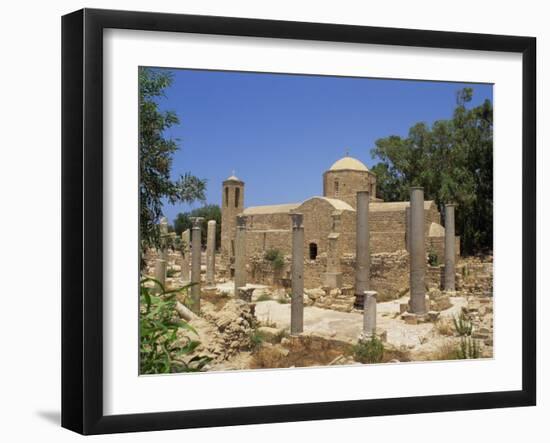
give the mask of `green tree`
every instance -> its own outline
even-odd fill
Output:
[[[205,220],[201,227],[201,243],[205,246],[207,237],[207,220],[216,220],[216,244],[218,249],[221,242],[221,210],[219,206],[214,204],[210,204],[193,210],[189,212],[179,213],[174,220],[174,230],[179,237],[184,230],[192,228],[192,224],[191,217],[203,217]]]
[[[381,160],[372,170],[377,174],[377,195],[387,201],[408,200],[410,186],[424,186],[425,199],[433,199],[442,211],[445,203],[452,202],[457,203],[456,222],[457,233],[461,236],[461,247],[463,252],[470,253],[482,252],[492,250],[493,224],[493,107],[489,99],[477,107],[466,107],[472,98],[472,88],[465,88],[457,92],[457,103],[452,119],[436,121],[431,127],[423,123],[418,123],[411,127],[407,137],[391,136],[377,140],[371,154]]]
[[[172,75],[168,72],[156,70],[149,68],[139,67],[139,144],[140,166],[140,245],[142,253],[148,248],[159,246],[159,220],[162,215],[162,205],[164,200],[171,203],[184,202],[191,202],[205,199],[205,181],[186,173],[175,180],[171,179],[172,156],[179,149],[178,140],[166,137],[165,130],[179,123],[177,115],[171,111],[160,111],[159,106],[159,100],[165,96],[165,90],[172,84]]]

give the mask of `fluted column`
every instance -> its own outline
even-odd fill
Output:
[[[155,262],[155,278],[162,286],[166,290],[167,259],[166,244],[168,233],[168,222],[166,217],[161,217],[159,224],[160,238],[160,247],[158,251],[158,256]],[[155,287],[154,292],[158,293],[162,292],[160,287]]]
[[[340,250],[339,246],[341,211],[333,211],[331,215],[332,219],[332,228],[327,238],[327,256],[326,271],[323,275],[323,286],[330,288],[342,288],[342,275],[340,265]]]
[[[190,281],[190,260],[191,256],[190,252],[191,240],[190,229],[183,231],[181,235],[183,247],[182,245],[182,260],[181,273],[181,277],[183,281]]]
[[[201,225],[204,219],[201,217],[195,217],[191,219],[193,224],[191,237],[192,247],[191,281],[194,285],[190,289],[190,293],[191,295],[189,308],[195,313],[199,313],[200,309],[200,285],[201,281],[200,277],[201,269]]]
[[[206,283],[211,286],[215,284],[215,261],[216,239],[216,220],[209,220],[207,226],[207,238],[206,261]]]
[[[455,291],[455,204],[447,204],[445,207],[445,271],[444,286],[446,291]]]
[[[365,291],[364,296],[364,305],[363,312],[364,310],[363,321],[363,336],[366,338],[370,338],[376,334],[376,329],[377,325],[376,321],[377,309],[377,291]]]
[[[162,287],[162,288],[166,289],[166,281],[167,261],[159,257],[155,261],[155,278]],[[156,284],[153,291],[155,293],[161,293],[161,287]]]
[[[358,308],[363,308],[364,298],[364,292],[370,289],[370,251],[369,242],[370,238],[369,225],[369,206],[370,196],[368,191],[359,191],[356,197],[357,201],[356,208],[356,256],[355,279],[355,306]]]
[[[234,278],[234,293],[235,297],[238,297],[240,287],[246,286],[246,216],[236,216],[236,223],[235,245]]]
[[[411,236],[409,244],[410,246],[410,303],[409,301],[410,312],[417,314],[423,314],[427,312],[426,305],[425,292],[426,288],[425,283],[425,274],[426,262],[425,245],[424,192],[422,187],[412,187],[410,191],[410,232]]]
[[[304,280],[303,282],[304,260],[304,237],[303,214],[291,214],[292,224],[292,252],[291,273],[292,283],[291,306],[291,334],[295,335],[303,332],[303,313],[304,311],[303,302]]]

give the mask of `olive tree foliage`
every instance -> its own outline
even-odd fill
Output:
[[[207,239],[207,221],[212,220],[216,220],[216,247],[219,248],[221,243],[221,210],[219,206],[215,204],[209,204],[202,207],[194,209],[188,212],[179,213],[174,220],[174,230],[177,236],[180,236],[183,231],[192,228],[192,217],[203,217],[205,220],[201,227],[201,241],[202,245],[206,245]]]
[[[164,131],[173,126],[179,124],[179,119],[173,111],[162,111],[159,107],[160,100],[165,97],[165,92],[172,82],[171,72],[139,67],[139,133],[140,179],[139,185],[140,197],[140,245],[142,254],[148,247],[158,247],[160,243],[159,221],[162,214],[163,201],[167,201],[173,204],[179,202],[191,202],[205,199],[205,192],[206,182],[188,173],[181,175],[175,181],[171,177],[171,170],[174,153],[179,149],[178,140],[167,137]]]
[[[436,121],[431,127],[423,123],[418,123],[411,127],[407,137],[391,136],[377,140],[371,154],[381,161],[371,169],[377,176],[377,195],[387,201],[408,200],[410,186],[424,186],[425,199],[435,200],[442,213],[445,203],[457,203],[456,218],[457,235],[461,235],[461,248],[464,253],[479,253],[492,251],[493,243],[493,107],[491,101],[486,100],[479,106],[469,107],[473,92],[471,88],[465,88],[457,92],[456,108],[451,119]]]

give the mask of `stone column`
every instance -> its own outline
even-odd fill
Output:
[[[168,257],[167,256],[167,240],[169,236],[168,229],[168,222],[166,217],[161,217],[159,226],[160,234],[160,259],[166,261]]]
[[[168,234],[168,223],[167,218],[163,216],[163,217],[160,218],[160,223],[159,221],[160,227],[160,232],[161,236],[169,235]]]
[[[326,271],[323,275],[323,286],[330,288],[342,288],[342,274],[340,268],[340,262],[339,239],[340,236],[339,229],[341,215],[341,211],[333,211],[331,215],[332,219],[332,231],[328,236],[327,241],[328,239],[327,260]]]
[[[411,236],[410,229],[410,207],[406,207],[405,210],[406,233],[406,249],[410,254],[410,240]]]
[[[425,295],[425,270],[426,266],[425,237],[424,192],[422,187],[412,187],[410,191],[410,232],[411,236],[409,244],[410,244],[410,299],[409,304],[410,312],[417,314],[422,314],[427,313]]]
[[[234,294],[237,298],[239,294],[239,288],[246,286],[246,216],[241,215],[236,217],[235,251],[234,272]]]
[[[211,286],[215,284],[215,261],[216,239],[216,220],[209,220],[207,226],[207,238],[206,261],[206,283]]]
[[[160,247],[158,251],[158,257],[155,262],[155,279],[162,284],[162,287],[166,290],[167,259],[167,251],[166,245],[168,233],[168,223],[166,217],[161,217],[159,224],[160,238]],[[161,288],[157,285],[154,290],[155,293],[161,293]]]
[[[364,302],[363,329],[363,336],[368,339],[372,338],[376,333],[377,297],[378,292],[374,291],[364,291]]]
[[[155,260],[155,278],[162,286],[166,291],[166,276],[167,264],[166,260],[160,257]],[[156,283],[153,292],[157,294],[162,292],[162,289]]]
[[[455,291],[455,204],[446,204],[445,209],[445,269],[444,286],[446,291]]]
[[[181,277],[183,281],[190,281],[190,258],[191,256],[190,251],[191,239],[190,230],[188,229],[181,233],[181,236],[183,245],[182,250],[182,260],[181,273]]]
[[[191,219],[193,224],[192,229],[192,251],[191,277],[191,281],[194,285],[190,289],[190,302],[189,307],[194,313],[199,313],[200,309],[200,305],[201,261],[201,225],[204,219],[201,217],[195,217]]]
[[[291,273],[292,284],[291,305],[291,324],[290,331],[291,335],[296,335],[303,332],[303,310],[304,312],[303,299],[304,283],[303,279],[304,263],[304,237],[303,214],[295,213],[291,214],[292,226],[292,250]]]
[[[358,191],[356,197],[357,201],[356,208],[356,255],[355,278],[355,308],[363,309],[364,295],[365,291],[370,290],[370,251],[369,242],[370,238],[369,225],[369,204],[370,196],[368,191]]]

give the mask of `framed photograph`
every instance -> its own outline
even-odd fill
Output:
[[[535,38],[204,16],[83,9],[62,19],[62,286],[62,426],[83,434],[92,434],[524,406],[536,404],[536,270]]]

